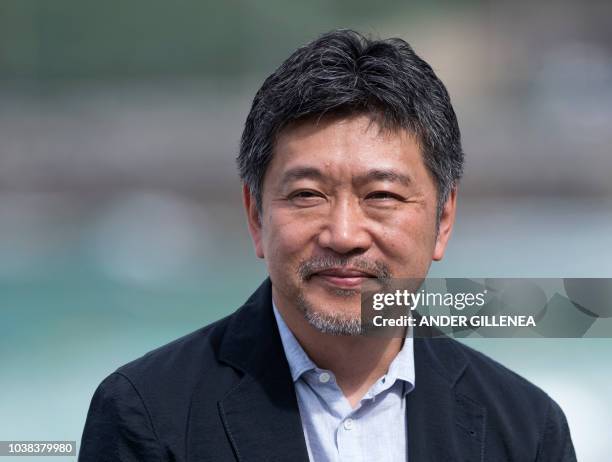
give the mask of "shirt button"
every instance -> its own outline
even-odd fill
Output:
[[[351,430],[354,426],[353,420],[349,418],[348,418],[344,421],[343,425],[346,430]]]
[[[325,372],[324,372],[319,375],[319,380],[321,383],[325,383],[329,382],[331,377],[329,373]]]

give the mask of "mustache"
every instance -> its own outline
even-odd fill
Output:
[[[344,268],[348,267],[356,269],[372,275],[378,279],[386,280],[391,278],[391,272],[388,266],[384,262],[377,260],[371,260],[363,258],[326,256],[316,257],[303,261],[299,264],[297,272],[301,279],[305,281],[309,279],[315,274],[319,272],[337,268]]]

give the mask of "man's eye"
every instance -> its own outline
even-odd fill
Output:
[[[302,198],[317,197],[318,195],[312,191],[300,191],[295,193],[290,197],[295,198]]]
[[[367,199],[382,200],[403,200],[398,195],[385,191],[379,191],[381,192],[375,192],[370,194],[365,198]]]
[[[301,204],[307,204],[309,205],[317,203],[325,198],[324,197],[323,194],[315,191],[307,190],[302,190],[291,194],[288,198],[292,201]]]

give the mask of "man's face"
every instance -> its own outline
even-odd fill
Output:
[[[283,130],[276,141],[273,157],[264,177],[261,218],[247,187],[244,194],[250,230],[258,257],[265,258],[272,283],[274,300],[277,305],[300,310],[313,325],[324,331],[345,334],[357,333],[360,317],[360,289],[366,278],[426,277],[431,261],[442,259],[454,220],[455,200],[454,191],[445,205],[438,232],[436,226],[437,195],[434,180],[424,164],[420,148],[414,137],[405,131],[384,131],[368,115],[354,115],[344,118],[324,118],[318,122],[305,121]]]

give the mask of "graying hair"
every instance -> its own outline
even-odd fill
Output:
[[[255,97],[244,127],[237,161],[242,181],[247,185],[261,215],[264,176],[272,157],[275,140],[280,132],[292,122],[329,115],[349,115],[355,113],[372,114],[383,129],[391,130],[404,129],[416,136],[423,153],[424,163],[435,180],[437,188],[437,215],[438,221],[450,193],[462,176],[464,159],[457,120],[447,90],[429,65],[418,56],[406,42],[398,38],[382,40],[369,39],[355,31],[342,29],[329,32],[297,50],[271,75],[264,82]]]

